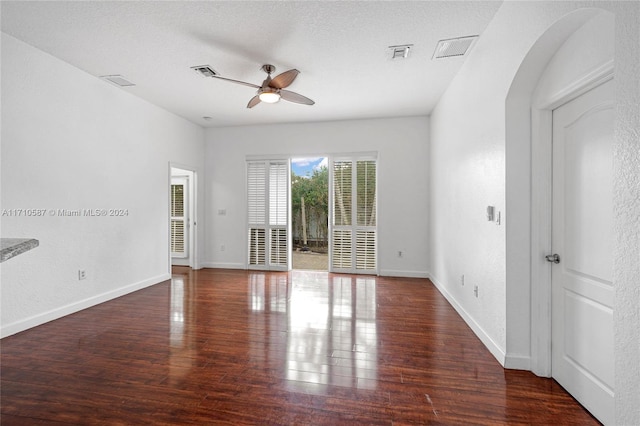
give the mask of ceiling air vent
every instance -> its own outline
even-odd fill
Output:
[[[119,75],[104,75],[106,76],[101,76],[99,77],[103,79],[122,87],[135,86],[135,84],[125,79],[123,76]]]
[[[477,35],[473,36],[469,36],[450,39],[440,40],[437,45],[432,59],[448,58],[449,57],[462,56],[466,54],[471,46],[478,37]]]
[[[190,68],[205,77],[211,77],[219,75],[219,74],[208,65],[202,65],[198,66],[194,66]]]

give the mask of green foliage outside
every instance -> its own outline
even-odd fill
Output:
[[[327,217],[328,207],[328,170],[325,166],[313,171],[312,175],[304,177],[299,176],[292,172],[291,201],[292,201],[292,221],[293,233],[302,245],[303,234],[302,219],[302,203],[301,199],[304,197],[307,236],[308,240],[313,241],[313,245],[326,247],[327,243],[328,225]]]

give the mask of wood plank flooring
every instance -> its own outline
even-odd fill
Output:
[[[599,423],[554,381],[520,371],[504,370],[428,280],[338,275],[308,271],[269,273],[225,270],[174,268],[174,279],[1,340],[1,425],[152,425],[175,424],[219,425],[260,424],[338,425],[477,424],[591,425]]]

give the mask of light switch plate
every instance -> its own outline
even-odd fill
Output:
[[[487,219],[488,221],[492,221],[494,220],[494,216],[495,208],[494,206],[487,206],[486,213]]]

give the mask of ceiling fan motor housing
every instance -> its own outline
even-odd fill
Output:
[[[276,67],[270,64],[264,64],[261,68],[262,70],[268,74],[271,74],[275,72],[276,68]]]

